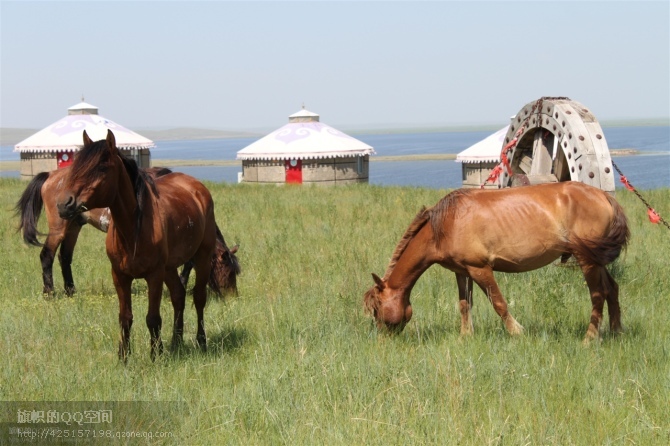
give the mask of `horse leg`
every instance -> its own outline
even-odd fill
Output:
[[[190,260],[183,265],[182,273],[181,271],[180,278],[181,282],[184,288],[185,287],[186,287],[189,279],[190,273],[193,267],[193,262],[194,261]]]
[[[196,278],[193,293],[194,304],[197,314],[198,326],[196,339],[202,351],[206,351],[206,336],[204,326],[204,309],[207,298],[207,285],[211,268],[211,256],[199,256],[202,258],[195,260]]]
[[[155,273],[147,277],[146,280],[148,287],[148,310],[146,318],[146,324],[150,333],[150,345],[151,349],[150,354],[152,361],[155,361],[156,354],[162,354],[163,348],[161,337],[162,319],[160,315],[160,308],[164,279],[165,274],[161,271],[160,273]]]
[[[623,328],[621,322],[621,317],[618,297],[619,293],[619,287],[617,283],[606,268],[605,271],[609,286],[605,298],[607,303],[610,325],[610,331],[614,333],[623,333]]]
[[[460,335],[472,335],[474,331],[471,314],[471,309],[473,304],[472,297],[472,278],[466,275],[457,273],[456,276],[459,292],[459,307],[461,315],[461,326]]]
[[[592,309],[589,326],[584,340],[584,344],[588,344],[592,340],[600,339],[599,327],[603,317],[604,302],[607,297],[607,289],[609,285],[609,281],[605,267],[583,264],[581,267],[590,292],[592,304]],[[616,306],[618,307],[618,297]]]
[[[40,259],[42,268],[43,284],[43,294],[48,295],[53,295],[54,291],[53,274],[53,264],[56,253],[64,237],[64,231],[50,230],[40,254]]]
[[[40,253],[40,259],[42,268],[43,284],[43,295],[52,295],[54,291],[53,276],[52,270],[54,261],[55,253],[54,249],[46,242]],[[58,245],[56,245],[57,250]]]
[[[120,335],[119,348],[118,355],[120,360],[126,361],[131,352],[130,345],[130,331],[133,321],[131,291],[132,277],[126,275],[112,268],[112,276],[119,300],[119,313]]]
[[[72,273],[71,265],[73,256],[73,252],[81,229],[80,225],[76,223],[71,223],[67,229],[59,251],[58,257],[64,281],[65,292],[67,296],[72,296],[76,291]]]
[[[172,350],[176,350],[183,342],[183,319],[185,304],[186,292],[181,280],[176,269],[172,270],[167,270],[165,276],[165,282],[169,290],[174,313],[173,333],[171,347]]]
[[[509,312],[507,303],[502,294],[494,277],[493,272],[490,268],[469,268],[468,272],[470,276],[478,285],[487,296],[491,302],[495,310],[503,321],[508,332],[512,335],[519,335],[523,333],[523,328]]]

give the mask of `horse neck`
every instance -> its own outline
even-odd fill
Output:
[[[387,285],[392,289],[400,290],[404,293],[408,295],[419,278],[430,266],[437,262],[435,255],[435,244],[430,223],[426,223],[419,231],[409,242],[397,261],[391,272],[386,274]]]

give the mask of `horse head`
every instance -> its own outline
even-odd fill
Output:
[[[401,290],[393,289],[388,286],[388,282],[380,278],[374,272],[372,275],[375,285],[366,292],[364,296],[364,307],[367,313],[373,316],[379,328],[385,328],[391,332],[400,333],[411,319],[412,315],[412,308],[408,298]]]
[[[114,197],[118,182],[121,162],[113,133],[108,129],[107,139],[94,142],[92,141],[84,130],[83,135],[84,147],[76,156],[68,176],[64,180],[58,187],[62,189],[57,201],[57,206],[60,217],[69,220],[77,217],[80,213],[91,209],[108,207]]]
[[[217,241],[217,246],[215,254],[217,258],[217,266],[213,269],[213,273],[217,275],[217,282],[221,284],[223,289],[226,293],[230,293],[236,295],[238,294],[236,278],[241,272],[239,262],[235,254],[239,250],[239,245],[236,245],[229,250],[225,246],[221,247],[221,243]]]

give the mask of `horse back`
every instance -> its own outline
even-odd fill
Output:
[[[452,210],[442,214],[443,221],[437,232],[444,232],[443,242],[451,259],[458,264],[490,265],[497,270],[511,272],[532,270],[550,263],[564,253],[575,251],[587,241],[587,245],[594,246],[610,236],[611,229],[617,217],[624,215],[617,203],[602,190],[577,182],[563,182],[542,185],[503,189],[495,191],[479,190],[468,191],[451,204]],[[615,244],[621,241],[620,236]]]

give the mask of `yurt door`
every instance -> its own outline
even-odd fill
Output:
[[[73,152],[57,152],[57,165],[58,169],[66,167],[72,164],[73,158]]]
[[[286,173],[285,180],[286,183],[302,184],[302,164],[300,159],[285,160],[285,169]]]

